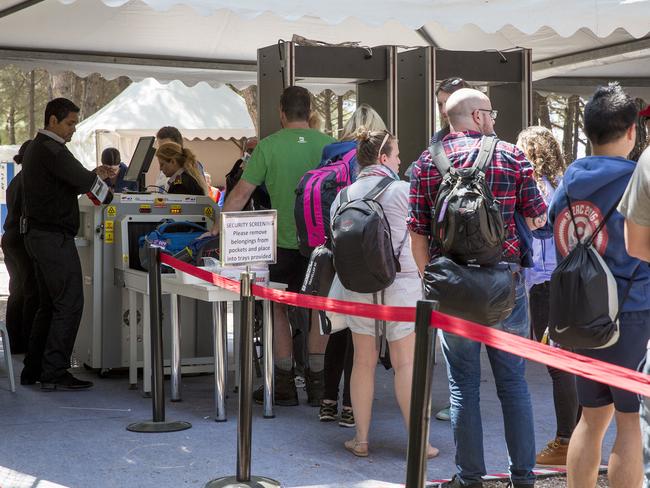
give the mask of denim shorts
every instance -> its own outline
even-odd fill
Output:
[[[601,349],[575,350],[578,354],[631,369],[636,370],[646,354],[647,343],[650,338],[650,310],[635,312],[627,312],[621,313],[619,321],[620,327],[620,334],[618,342],[609,348]],[[637,394],[613,387],[577,376],[576,382],[579,402],[581,406],[592,408],[602,407],[613,403],[617,411],[624,413],[638,413],[640,404]]]

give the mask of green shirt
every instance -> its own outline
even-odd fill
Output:
[[[295,190],[302,176],[308,171],[315,168],[320,162],[323,148],[336,140],[331,137],[314,129],[283,129],[260,141],[246,165],[242,178],[251,184],[258,185],[265,184],[270,196],[272,207],[277,210],[278,226],[278,247],[289,249],[298,249],[298,245],[294,215],[294,208],[296,195]]]

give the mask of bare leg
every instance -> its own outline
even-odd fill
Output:
[[[312,319],[308,339],[308,348],[309,354],[325,354],[326,349],[329,338],[329,335],[320,335],[320,326],[318,316],[318,311],[313,310],[312,314]]]
[[[643,467],[641,433],[639,418],[639,413],[624,413],[616,411],[615,416],[617,431],[615,442],[609,459],[608,468],[609,487],[613,488],[641,488],[643,479]]]
[[[394,382],[394,386],[396,398],[404,419],[407,431],[409,427],[411,391],[412,386],[415,334],[411,333],[405,337],[396,341],[390,343],[390,348],[391,362],[395,371]],[[432,458],[438,454],[438,449],[433,447],[429,443],[427,455]]]
[[[356,429],[356,440],[359,442],[368,442],[368,435],[371,418],[371,414],[374,389],[375,371],[378,359],[378,351],[376,347],[375,338],[372,336],[354,333],[352,333],[354,348],[354,358],[351,379],[351,397],[353,410],[355,415]]]
[[[289,323],[287,311],[287,306],[283,304],[275,303],[273,304],[274,322],[274,356],[276,361],[283,359],[292,359],[292,339],[290,323]]]
[[[568,488],[594,488],[597,482],[598,470],[602,455],[602,444],[603,438],[614,414],[614,406],[612,405],[596,408],[583,407],[582,415],[570,440],[567,458],[567,470]]]

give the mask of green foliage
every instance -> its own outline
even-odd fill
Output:
[[[39,69],[27,73],[14,66],[0,67],[0,144],[19,144],[35,135],[36,130],[43,127],[43,116],[46,103],[51,99],[57,97],[65,97],[70,99],[80,107],[80,119],[83,120],[99,110],[125,89],[131,82],[128,78],[122,77],[115,80],[106,80],[98,74],[93,74],[85,78],[81,78],[70,72],[52,74]]]
[[[30,132],[30,107],[33,103],[33,110],[36,115],[32,115],[31,124],[36,123],[36,129],[43,125],[38,119],[42,117],[48,98],[49,76],[45,70],[34,70],[32,89],[32,76],[30,72],[25,72],[13,66],[7,66],[0,69],[0,144],[18,144],[32,136]],[[29,92],[33,93],[33,102],[30,100],[32,96]]]

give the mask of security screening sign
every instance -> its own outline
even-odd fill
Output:
[[[220,238],[220,252],[222,265],[271,264],[276,262],[277,238],[277,213],[274,209],[266,211],[234,212],[221,213]]]

